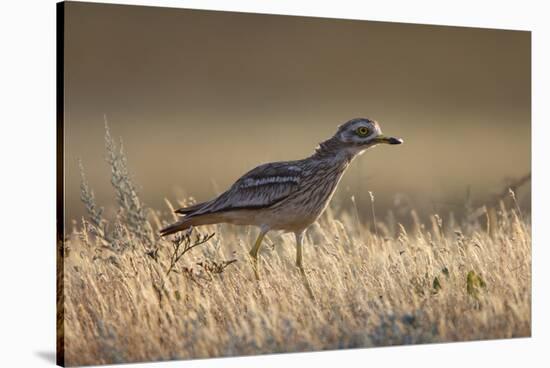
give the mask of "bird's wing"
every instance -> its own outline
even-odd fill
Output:
[[[245,174],[233,184],[231,188],[222,194],[207,205],[196,212],[192,215],[242,209],[255,209],[268,207],[282,200],[287,197],[298,188],[302,177],[302,172],[301,168],[288,162],[282,162],[278,163],[270,163],[259,166]]]

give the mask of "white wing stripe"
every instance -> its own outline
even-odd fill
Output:
[[[299,177],[295,176],[274,176],[272,177],[266,177],[258,179],[248,178],[241,184],[241,188],[248,188],[260,186],[268,184],[292,182],[298,185],[299,181]]]

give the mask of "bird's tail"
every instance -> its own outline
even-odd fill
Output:
[[[192,218],[185,218],[181,220],[180,220],[175,223],[168,226],[160,230],[160,234],[162,237],[176,233],[187,229],[193,226],[191,219]]]
[[[195,226],[211,224],[218,222],[214,214],[200,214],[202,215],[190,216],[185,216],[175,223],[168,226],[160,230],[160,235],[164,237],[165,236],[189,229],[191,226]]]

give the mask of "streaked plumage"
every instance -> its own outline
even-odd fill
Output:
[[[260,227],[260,235],[250,255],[255,259],[263,236],[270,230],[281,230],[295,233],[297,241],[297,263],[301,271],[301,241],[304,230],[320,217],[328,204],[342,176],[353,159],[368,148],[380,143],[401,144],[402,140],[383,136],[378,123],[365,117],[351,120],[340,126],[334,136],[320,144],[313,155],[302,160],[268,163],[258,166],[241,177],[226,191],[212,200],[175,211],[182,216],[181,220],[161,230],[163,236],[175,233],[193,226],[218,223],[229,223],[239,225],[254,225]]]

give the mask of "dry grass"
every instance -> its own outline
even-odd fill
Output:
[[[68,243],[69,251],[65,256],[65,312],[64,323],[66,364],[72,365],[197,358],[269,353],[530,336],[530,228],[512,211],[500,212],[499,227],[493,239],[486,231],[463,229],[455,234],[442,235],[437,225],[429,230],[421,227],[407,235],[402,228],[396,237],[386,233],[376,237],[365,228],[361,229],[351,215],[345,212],[336,218],[329,213],[309,231],[305,244],[308,275],[317,298],[315,302],[309,298],[294,265],[294,244],[291,236],[269,235],[261,254],[262,281],[256,282],[246,256],[252,236],[247,230],[214,225],[203,230],[217,233],[208,243],[194,249],[179,260],[174,272],[167,274],[172,254],[172,243],[160,241],[157,261],[139,246],[119,252],[111,249],[99,240],[83,240],[75,234]],[[239,260],[221,271],[209,269],[206,265],[231,260],[234,256]]]
[[[500,204],[496,210],[486,211],[488,221],[483,216],[459,224],[435,215],[426,220],[425,226],[412,211],[413,226],[407,231],[397,223],[379,222],[376,231],[359,222],[354,209],[330,209],[308,231],[304,244],[306,269],[316,300],[310,299],[294,262],[295,250],[293,236],[269,233],[260,254],[261,281],[256,281],[247,253],[256,233],[256,229],[218,225],[198,228],[189,239],[180,238],[176,243],[147,234],[172,220],[168,212],[149,211],[145,231],[123,221],[134,218],[122,208],[110,236],[101,233],[109,231],[94,204],[95,220],[78,223],[64,246],[64,305],[63,328],[65,365],[79,365],[213,357],[487,339],[525,337],[531,334],[531,242],[529,218],[512,205]],[[174,262],[175,256],[194,244],[197,230],[203,235],[215,233],[214,237],[187,251]],[[93,200],[93,193],[88,189],[88,200]],[[95,222],[103,229],[97,232]]]

